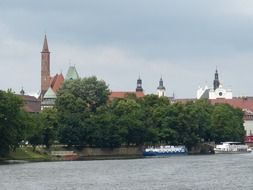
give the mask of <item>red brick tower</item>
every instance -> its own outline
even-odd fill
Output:
[[[48,89],[50,84],[50,78],[51,80],[50,73],[50,54],[48,46],[47,39],[46,35],[45,35],[43,47],[41,54],[41,97],[42,99],[45,93]]]

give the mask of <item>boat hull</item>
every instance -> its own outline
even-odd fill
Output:
[[[163,157],[166,156],[181,155],[187,155],[187,152],[175,152],[171,153],[173,152],[168,153],[164,153],[150,152],[145,152],[144,151],[143,156],[159,156]]]
[[[214,149],[215,154],[236,154],[251,153],[252,150],[246,145],[239,142],[223,142],[222,144],[218,144]]]
[[[215,154],[240,154],[251,153],[251,151],[228,151],[214,150]]]
[[[143,153],[144,156],[165,156],[182,155],[186,155],[187,153],[187,149],[183,146],[175,146],[165,145],[167,146],[154,147],[146,148]]]

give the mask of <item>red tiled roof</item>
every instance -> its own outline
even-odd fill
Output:
[[[196,98],[192,98],[178,99],[173,99],[174,98],[172,97],[170,98],[174,100],[172,101],[174,102],[176,102],[180,103],[185,104],[189,102],[193,102],[197,100]]]
[[[143,92],[128,91],[127,93],[126,91],[124,92],[121,91],[115,92],[116,91],[112,92],[111,93],[109,96],[109,100],[112,100],[116,98],[124,98],[128,96],[126,95],[132,94],[136,95],[137,98],[141,98],[145,96]]]
[[[253,99],[241,98],[234,98],[232,99],[220,99],[208,100],[212,103],[210,104],[222,103],[226,103],[230,105],[235,108],[239,108],[243,110],[249,110],[253,112]]]
[[[219,99],[209,100],[211,104],[226,103],[230,105],[235,108],[239,108],[243,110],[244,112],[244,120],[253,120],[253,99],[251,98],[235,98],[231,99]]]
[[[24,102],[24,108],[27,112],[34,113],[40,112],[41,108],[40,109],[41,104],[40,100],[33,96],[25,95],[17,95],[22,98]]]
[[[54,92],[57,93],[59,89],[64,81],[64,78],[62,74],[56,74],[55,76],[51,78],[50,85]]]

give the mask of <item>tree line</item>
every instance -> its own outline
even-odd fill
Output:
[[[28,141],[35,149],[37,145],[44,145],[48,148],[53,144],[58,143],[70,146],[75,146],[104,147],[113,148],[123,146],[134,146],[166,144],[175,145],[184,145],[189,149],[201,142],[214,141],[217,143],[224,141],[243,141],[245,133],[243,125],[243,113],[240,109],[236,109],[226,104],[211,105],[207,100],[202,100],[190,101],[186,103],[173,103],[166,97],[159,97],[155,95],[147,95],[142,98],[138,98],[133,94],[128,94],[126,98],[107,100],[110,92],[108,87],[105,82],[94,77],[90,77],[81,79],[65,81],[58,93],[55,108],[45,109],[38,114],[29,115],[22,110],[22,101],[12,93],[0,91],[0,154],[4,154],[12,148],[19,146],[22,141]]]

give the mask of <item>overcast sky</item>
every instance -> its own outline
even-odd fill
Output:
[[[234,96],[253,95],[252,81],[253,59],[253,0],[247,0],[71,0],[45,0],[41,1],[27,0],[0,0],[0,7],[0,90],[11,88],[18,93],[22,86],[27,93],[35,93],[40,91],[40,68],[41,60],[40,53],[42,48],[44,35],[47,34],[49,47],[51,54],[51,75],[61,72],[65,75],[70,64],[75,65],[81,77],[96,75],[100,79],[105,80],[112,91],[126,91],[135,90],[137,77],[141,76],[145,93],[155,93],[161,74],[163,78],[167,96],[171,96],[174,92],[177,98],[195,98],[198,86],[207,84],[211,87],[214,77],[214,72],[217,65],[223,86],[232,89]]]

